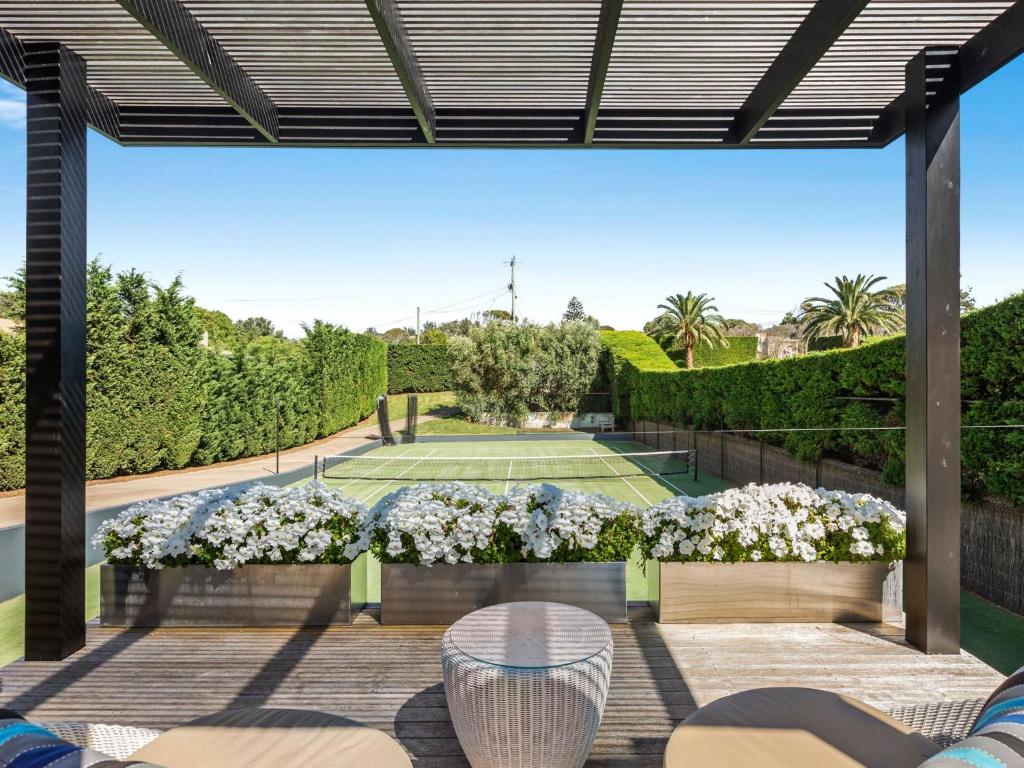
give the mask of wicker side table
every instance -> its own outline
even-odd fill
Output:
[[[613,643],[608,625],[595,615],[582,609],[557,603],[523,602],[491,606],[467,615],[445,631],[440,650],[448,708],[461,746],[473,768],[580,768],[587,759],[602,718],[612,667]]]

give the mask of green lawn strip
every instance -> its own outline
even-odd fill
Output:
[[[417,426],[417,435],[434,435],[487,434],[495,435],[516,434],[518,430],[510,427],[489,425],[471,421],[461,416],[452,416],[425,421]]]
[[[417,410],[419,415],[425,415],[439,409],[455,407],[455,396],[453,392],[433,392],[431,393],[417,393]],[[389,417],[395,426],[404,422],[407,410],[407,402],[408,394],[394,394],[388,396]],[[367,423],[376,423],[377,416],[375,412],[368,418]]]
[[[1024,665],[1024,616],[1011,612],[973,594],[962,592],[961,597],[961,642],[964,649],[1007,676]]]
[[[0,666],[5,666],[24,655],[24,596],[22,595],[0,603]],[[96,618],[99,614],[99,564],[86,568],[86,620]]]

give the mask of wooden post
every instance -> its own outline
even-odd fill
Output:
[[[959,352],[960,188],[959,75],[956,51],[926,48],[906,66],[907,323],[906,344],[906,501],[908,516],[908,549],[906,565],[906,640],[928,653],[960,653],[960,365]]]
[[[26,332],[25,657],[30,660],[60,660],[85,645],[85,565],[86,265],[86,138],[87,88],[85,63],[76,53],[56,42],[39,42],[25,45],[27,104]]]

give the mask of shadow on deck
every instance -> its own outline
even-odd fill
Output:
[[[91,721],[168,728],[199,715],[228,707],[270,706],[318,709],[354,717],[395,735],[423,768],[466,767],[445,703],[438,652],[443,627],[380,627],[372,610],[359,616],[354,627],[232,630],[213,629],[117,630],[90,625],[87,647],[64,662],[17,662],[0,671],[0,707],[16,709],[36,719]],[[674,726],[702,703],[747,688],[771,685],[804,685],[850,694],[883,708],[940,700],[984,698],[1003,677],[967,654],[956,657],[924,656],[902,642],[900,628],[890,626],[786,625],[657,625],[647,606],[630,606],[630,623],[613,627],[615,651],[611,693],[589,766],[660,766],[665,743]]]

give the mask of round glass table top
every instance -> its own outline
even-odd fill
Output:
[[[449,640],[461,653],[483,663],[498,666],[525,668],[541,668],[556,667],[580,662],[602,652],[612,643],[612,637],[607,623],[589,611],[560,603],[544,602],[512,602],[486,607],[465,616],[450,627],[448,631]]]

